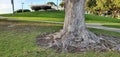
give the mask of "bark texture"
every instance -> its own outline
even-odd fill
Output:
[[[63,34],[65,35],[62,36],[63,50],[65,53],[67,51],[67,47],[70,46],[79,47],[83,48],[87,47],[90,43],[99,43],[99,38],[95,35],[87,30],[86,28],[84,14],[84,6],[85,0],[65,0],[65,4],[66,2],[65,7],[65,13],[66,11],[64,25],[63,30]]]
[[[52,34],[46,35],[46,33],[44,37],[44,35],[39,38],[39,40],[43,40],[40,42],[44,41],[46,44],[47,45],[41,44],[38,45],[42,46],[47,47],[45,46],[51,47],[55,49],[57,49],[57,51],[64,52],[75,52],[73,51],[78,52],[76,51],[80,52],[84,51],[97,50],[110,50],[117,44],[115,44],[116,42],[112,40],[109,41],[100,37],[98,37],[93,33],[87,30],[86,28],[84,14],[84,10],[85,0],[65,0],[65,18],[63,30],[62,30],[59,32],[57,32]],[[120,48],[116,48],[116,49],[120,49]]]

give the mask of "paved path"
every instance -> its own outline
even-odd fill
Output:
[[[111,31],[120,32],[120,29],[118,28],[114,28],[102,26],[101,24],[95,23],[87,23],[87,27],[99,29],[107,30]]]
[[[111,31],[120,32],[120,29],[118,28],[114,28],[102,26],[102,24],[98,23],[86,23],[87,27],[92,28],[101,29]],[[26,20],[29,21],[41,22],[54,23],[59,24],[63,24],[63,22],[59,22],[49,21],[44,21],[32,20]],[[6,18],[10,20],[21,20],[19,19],[13,19],[5,17],[1,17],[0,15],[0,18],[5,18],[6,20]]]

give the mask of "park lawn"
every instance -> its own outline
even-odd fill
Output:
[[[102,26],[111,27],[116,28],[120,28],[120,23],[119,25],[115,25],[111,24],[113,25],[104,25]]]
[[[50,32],[48,33],[58,31],[62,28],[62,25],[60,24],[56,24],[44,23],[28,22],[21,22],[17,21],[19,22],[15,21],[14,22],[10,21],[0,21],[0,57],[120,57],[120,54],[117,52],[100,52],[102,53],[97,52],[93,52],[79,53],[69,53],[65,54],[61,53],[61,54],[54,52],[56,51],[40,48],[42,47],[37,46],[36,41],[36,37],[42,33],[46,32]],[[120,37],[120,33],[108,31],[102,30],[90,28],[88,29],[94,32],[94,33],[99,34],[111,35],[116,37]],[[104,33],[102,32],[104,31]]]
[[[42,33],[45,32],[54,32],[60,29],[62,27],[58,25],[58,26],[54,24],[50,24],[40,23],[41,24],[35,23],[29,23],[23,22],[25,23],[17,22],[18,23],[14,22],[15,23],[7,22],[0,22],[0,57],[38,57],[36,56],[40,57],[38,56],[42,57],[40,56],[44,57],[45,54],[46,56],[46,50],[39,48],[36,43],[36,37]],[[39,54],[36,52],[40,52]]]
[[[14,14],[1,14],[0,16],[13,17],[35,17],[48,18],[64,18],[64,11],[38,11],[36,12],[29,12],[21,13],[17,13],[13,15]]]
[[[48,21],[59,22],[63,22],[64,20],[64,15],[65,15],[64,11],[40,11],[38,12],[33,12],[19,13],[14,14],[16,15],[8,14],[1,14],[0,16],[5,16],[6,17],[13,18],[15,20],[22,20],[25,21],[23,20],[28,21],[36,21],[37,19],[38,23],[40,21]],[[85,14],[86,21],[85,19],[86,23],[99,23],[103,25],[104,26],[112,27],[119,28],[120,28],[120,19],[119,19],[108,17],[99,16],[95,15]]]
[[[103,26],[110,27],[120,28],[120,23],[104,23]]]
[[[59,22],[63,22],[63,19],[65,18],[52,18],[40,17],[10,17],[8,18],[12,18],[16,20],[22,20],[31,21],[29,20],[33,21],[31,20],[35,21],[33,20],[42,21],[50,21]]]
[[[8,14],[1,14],[0,16],[11,17],[12,18],[16,18],[24,20],[24,19],[27,20],[44,20],[42,19],[46,20],[51,19],[49,21],[54,21],[59,22],[64,21],[64,15],[65,15],[64,11],[39,11],[37,12],[32,12],[18,13],[14,14],[16,15]],[[108,17],[99,16],[95,15],[85,14],[85,18],[87,23],[120,23],[120,19],[119,19]],[[53,19],[54,20],[52,20],[52,19]]]
[[[86,23],[99,23],[103,25],[104,26],[109,27],[120,28],[120,19],[116,19],[108,17],[104,17],[91,15],[85,15],[86,19]],[[59,22],[63,22],[64,20],[64,18],[47,18],[43,17],[45,18],[39,17],[9,17],[12,18],[19,20],[33,21],[35,20],[40,21],[48,21]],[[95,21],[95,19],[96,19],[96,20]]]
[[[102,23],[100,24],[105,23],[107,24],[108,22],[109,24],[112,23],[112,24],[115,23],[120,23],[120,19],[119,19],[108,17],[101,16],[95,15],[86,14],[85,16],[87,24],[88,23]]]
[[[92,28],[88,28],[88,29],[96,34],[99,34],[111,36],[120,38],[120,33],[118,32],[109,31],[105,30]]]
[[[117,19],[109,17],[105,17],[101,16],[93,15],[86,14],[85,16],[87,24],[88,23],[120,23],[120,19]],[[25,17],[20,16],[22,17],[15,16],[17,17],[13,16],[13,18],[12,16],[8,18],[12,18],[16,19],[21,20],[36,20],[45,21],[49,21],[62,22],[64,21],[64,17],[59,18],[55,18],[54,16],[56,15],[52,15],[53,17],[47,17],[49,16],[43,17],[38,16],[40,17],[31,17],[25,16],[27,17],[23,16]],[[54,14],[54,13],[53,12],[53,14]]]

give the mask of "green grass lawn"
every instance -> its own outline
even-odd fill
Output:
[[[120,23],[120,19],[113,18],[109,17],[99,16],[95,15],[91,15],[87,14],[86,16],[85,14],[86,20],[86,22],[91,23]]]
[[[10,17],[8,18],[13,18],[19,20],[24,20],[28,21],[31,20],[32,22],[32,20],[45,21],[52,21],[59,22],[63,22],[64,20],[63,19],[65,18],[52,18],[40,17]]]
[[[13,22],[15,23],[7,22],[0,22],[0,57],[36,57],[37,55],[39,56],[37,57],[42,56],[44,57],[46,50],[39,48],[36,44],[36,37],[42,33],[45,32],[51,32],[58,31],[61,27],[62,26],[58,26],[54,24],[50,24],[40,23],[41,24],[33,23],[30,24],[26,23],[17,23]],[[39,53],[36,52],[41,52]],[[12,26],[14,27],[11,27]]]
[[[102,25],[108,27],[120,28],[120,23],[119,25],[115,25],[111,24],[113,25]]]
[[[94,15],[85,15],[86,19],[86,22],[89,23],[99,23],[103,25],[104,26],[109,27],[120,28],[120,19],[113,18],[109,17],[106,17]]]
[[[89,30],[97,34],[101,34],[111,36],[120,38],[120,33],[116,32],[110,31],[99,29],[92,28],[88,28]]]
[[[38,11],[36,12],[31,12],[19,13],[14,14],[16,15],[8,14],[1,14],[0,16],[15,17],[34,17],[47,18],[64,18],[64,11]]]
[[[22,20],[31,21],[35,20],[42,21],[49,21],[62,22],[64,21],[64,16],[65,14],[64,13],[66,12],[62,11],[39,11],[41,12],[37,11],[39,12],[33,12],[19,13],[14,14],[16,15],[8,14],[1,14],[0,16],[7,16],[5,17],[13,18],[17,20]],[[105,26],[111,27],[120,28],[120,19],[117,19],[109,17],[104,17],[95,15],[91,15],[87,14],[85,16],[87,24],[88,23],[100,23],[104,25]]]
[[[19,13],[14,14],[16,15],[8,14],[1,14],[0,16],[4,16],[12,18],[17,18],[23,20],[43,20],[52,21],[61,22],[62,21],[63,23],[64,19],[64,14],[65,16],[64,11],[39,11],[37,12],[33,12]],[[109,17],[104,17],[95,15],[91,15],[87,14],[85,15],[86,21],[86,22],[91,23],[120,23],[120,19],[117,19]]]
[[[65,54],[61,53],[61,54],[54,52],[56,51],[40,48],[42,47],[37,46],[36,41],[36,37],[42,33],[47,32],[52,32],[59,31],[62,27],[62,25],[60,24],[56,24],[44,23],[28,22],[21,22],[17,21],[19,22],[14,21],[16,22],[8,21],[0,21],[0,57],[120,57],[120,54],[117,52],[104,52],[98,53],[100,52],[95,52],[79,53],[71,53],[73,54],[69,53]],[[90,28],[88,29],[94,32],[94,33],[99,34],[111,35],[116,37],[120,37],[120,33],[108,31],[95,29]]]
[[[107,23],[103,24],[103,26],[110,27],[120,28],[120,23]]]

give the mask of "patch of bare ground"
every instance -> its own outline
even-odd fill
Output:
[[[105,35],[101,34],[100,36],[100,34],[96,34],[100,39],[101,37],[100,42],[100,43],[91,44],[90,42],[89,46],[83,48],[79,47],[72,46],[68,45],[67,50],[68,52],[73,53],[83,52],[92,51],[99,52],[114,51],[120,51],[120,37],[114,37],[109,35]],[[50,49],[49,48],[54,50],[59,53],[60,52],[62,52],[62,46],[63,48],[62,44],[63,46],[62,42],[62,38],[60,38],[59,32],[54,32],[56,33],[44,33],[36,37],[37,45],[46,49]]]

